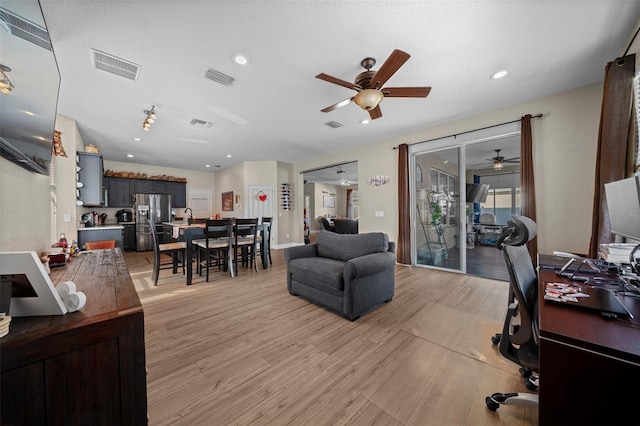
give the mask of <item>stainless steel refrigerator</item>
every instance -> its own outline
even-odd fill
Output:
[[[163,222],[171,222],[171,196],[164,194],[135,194],[135,205],[134,203],[136,218],[136,251],[146,251],[153,250],[153,235],[149,223],[152,218],[156,225],[156,229],[161,243],[163,242],[162,238],[163,234]]]

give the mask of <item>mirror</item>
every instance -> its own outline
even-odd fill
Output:
[[[40,5],[39,0],[3,0],[0,4],[0,64],[4,74],[0,73],[0,89],[3,80],[9,79],[12,86],[9,93],[0,93],[0,154],[12,161],[29,170],[46,175],[49,171],[60,82],[60,75]]]

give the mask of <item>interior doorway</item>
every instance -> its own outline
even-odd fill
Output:
[[[327,227],[327,223],[330,228],[335,218],[345,218],[357,220],[359,215],[358,202],[358,162],[345,162],[303,172],[305,206],[302,219],[305,227],[305,235],[308,229],[310,242],[314,242],[314,235]]]

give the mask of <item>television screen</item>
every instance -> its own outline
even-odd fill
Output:
[[[1,0],[0,5],[0,91],[0,154],[10,160],[29,170],[43,174],[49,173],[60,82],[60,75],[49,36],[38,0]]]
[[[636,240],[640,240],[640,177],[633,177],[605,184],[605,190],[607,205],[606,215],[609,219],[611,232],[618,235]]]
[[[488,184],[466,184],[466,203],[482,203],[486,202],[487,196],[488,196],[489,186]]]

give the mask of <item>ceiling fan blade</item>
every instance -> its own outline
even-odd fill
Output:
[[[403,51],[396,49],[391,54],[370,81],[370,88],[381,88],[387,80],[410,58],[409,54]]]
[[[353,97],[341,101],[336,103],[321,110],[323,112],[330,112],[341,107],[345,106],[349,104],[353,101]]]
[[[319,74],[314,77],[322,80],[342,86],[351,89],[359,91],[363,88],[361,86],[354,83],[350,82],[322,73]]]
[[[369,114],[371,119],[374,120],[383,116],[381,110],[380,105],[378,105],[373,109],[369,110]]]
[[[409,97],[424,98],[428,96],[431,90],[431,87],[400,87],[392,88],[386,87],[381,90],[385,97]]]

